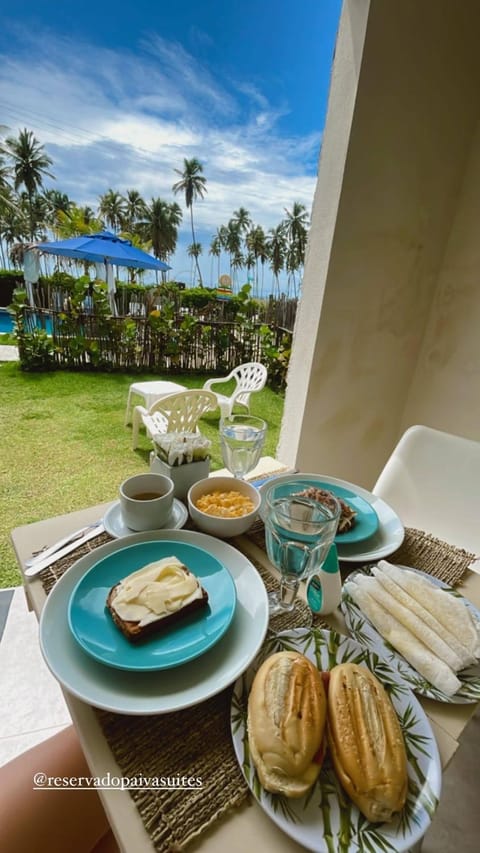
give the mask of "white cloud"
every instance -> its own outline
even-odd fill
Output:
[[[288,139],[277,130],[279,119],[288,112],[288,105],[270,104],[265,95],[248,81],[223,82],[177,43],[171,43],[158,36],[144,39],[136,53],[104,48],[71,38],[38,32],[29,36],[22,32],[21,52],[0,57],[0,107],[3,123],[8,124],[14,135],[22,126],[31,129],[47,149],[54,162],[55,185],[78,202],[96,208],[99,195],[111,188],[121,191],[135,187],[148,199],[158,195],[173,200],[174,169],[182,167],[183,158],[196,157],[203,163],[208,192],[204,200],[194,206],[200,237],[208,241],[221,223],[226,223],[238,206],[247,207],[254,221],[267,229],[277,224],[294,201],[302,202],[310,209],[315,183],[314,175],[320,139],[316,134]],[[185,212],[182,244],[190,242],[188,227],[189,217]],[[191,261],[180,258],[180,267],[189,268]],[[204,264],[208,264],[208,243],[204,248]],[[202,34],[192,32],[192,38],[201,41]]]

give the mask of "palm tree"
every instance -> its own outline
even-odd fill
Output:
[[[299,202],[294,202],[291,211],[284,207],[286,215],[285,223],[286,235],[290,242],[298,242],[305,249],[307,234],[308,236],[309,218],[305,205]]]
[[[32,242],[34,238],[33,203],[34,196],[43,185],[43,179],[47,176],[54,179],[48,168],[53,162],[45,152],[44,147],[35,137],[33,133],[25,129],[19,132],[18,138],[10,137],[6,139],[2,149],[11,163],[14,179],[14,187],[17,192],[20,187],[24,186],[28,197],[30,226],[29,233]]]
[[[126,191],[124,199],[124,216],[123,229],[133,233],[135,224],[144,218],[146,211],[146,204],[139,192],[133,188]]]
[[[241,255],[241,237],[240,228],[232,218],[228,224],[225,236],[225,247],[230,256],[230,273],[232,276],[232,270],[234,269],[233,258]]]
[[[297,296],[296,272],[300,270],[304,263],[308,234],[308,228],[309,224],[307,211],[304,205],[298,202],[293,202],[292,212],[285,208],[286,218],[282,223],[287,241],[286,254],[286,267],[289,279],[293,278],[294,292]]]
[[[44,197],[51,212],[55,213],[61,210],[67,213],[73,205],[73,203],[69,198],[67,194],[55,189],[49,189],[44,191]]]
[[[47,239],[46,226],[49,217],[47,200],[40,194],[36,194],[30,199],[27,193],[23,192],[19,197],[20,208],[25,211],[25,217],[29,223],[30,240],[43,240]]]
[[[4,233],[4,229],[8,227],[8,223],[15,215],[17,211],[17,200],[12,187],[8,184],[9,172],[8,167],[2,164],[2,161],[0,157],[0,248],[1,264],[3,268],[6,268],[6,253],[4,250],[3,241],[5,240]]]
[[[244,266],[245,262],[244,256],[239,252],[234,254],[231,260],[231,266],[233,273],[235,277],[238,270]]]
[[[12,205],[11,196],[12,189],[9,183],[10,174],[10,170],[1,154],[2,150],[0,147],[0,205]]]
[[[28,218],[18,206],[5,208],[0,219],[0,235],[1,239],[6,245],[8,252],[15,243],[28,241],[29,237],[29,223]]]
[[[268,257],[265,232],[261,226],[254,226],[247,234],[245,240],[248,251],[255,257],[255,295],[259,296],[258,279],[258,260],[260,259],[262,263],[262,275],[263,273],[263,266]]]
[[[215,256],[218,260],[218,269],[217,280],[220,276],[220,260],[222,247],[218,233],[212,239],[209,250],[209,253],[212,257],[212,261],[211,278],[213,283],[213,259]]]
[[[100,220],[95,219],[89,214],[93,213],[90,208],[78,207],[73,203],[68,212],[61,210],[57,212],[57,228],[59,236],[63,239],[94,233],[100,230],[102,226]]]
[[[125,201],[121,194],[110,188],[107,192],[100,196],[98,212],[104,218],[106,225],[109,225],[116,233],[121,229],[125,215]]]
[[[187,255],[194,259],[197,270],[199,270],[198,261],[198,257],[202,254],[203,248],[202,250],[202,245],[198,242],[193,242],[192,244],[188,245],[187,250]],[[202,285],[202,281],[200,276],[199,281],[201,287]]]
[[[86,205],[77,209],[82,213],[84,221],[88,224],[94,221],[99,223],[98,227],[101,228],[101,224],[95,217],[95,212],[90,206]]]
[[[143,239],[150,242],[155,257],[167,262],[170,255],[175,252],[178,235],[178,227],[182,220],[182,210],[176,202],[170,203],[160,198],[152,198],[151,203],[145,207],[143,220],[138,223],[136,229]]]
[[[184,167],[183,171],[176,169],[174,171],[181,176],[181,180],[175,183],[172,188],[175,194],[182,192],[185,194],[185,206],[190,209],[192,237],[192,245],[196,245],[193,217],[193,203],[198,197],[202,198],[206,192],[206,178],[202,175],[203,167],[201,163],[195,158],[189,160],[184,157]],[[200,285],[203,284],[197,255],[195,258]]]
[[[283,225],[281,224],[274,229],[270,229],[267,242],[270,264],[279,293],[280,289],[278,276],[284,265],[286,251],[285,232]]]
[[[252,221],[250,216],[249,211],[242,207],[241,207],[236,211],[234,211],[233,216],[231,221],[236,224],[241,234],[247,233],[252,226]]]
[[[255,268],[256,259],[253,253],[248,250],[244,259],[244,263],[248,273],[249,281],[251,281],[251,273]]]
[[[69,198],[67,194],[54,189],[49,189],[44,192],[44,197],[47,207],[47,211],[46,222],[56,234],[58,221],[57,216],[60,211],[68,213],[74,204]]]

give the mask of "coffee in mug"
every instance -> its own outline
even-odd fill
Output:
[[[119,492],[121,514],[124,524],[133,531],[142,531],[160,529],[167,524],[172,508],[174,496],[174,485],[172,479],[164,475],[150,472],[133,476],[128,478],[120,485]]]
[[[144,493],[139,493],[132,496],[132,499],[137,500],[153,500],[162,496],[162,493],[150,492],[142,492]]]

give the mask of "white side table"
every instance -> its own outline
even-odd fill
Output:
[[[125,421],[125,426],[131,422],[132,410],[132,396],[135,394],[143,398],[145,406],[148,410],[158,400],[167,395],[181,392],[187,390],[186,386],[170,381],[144,381],[131,384],[128,393]]]

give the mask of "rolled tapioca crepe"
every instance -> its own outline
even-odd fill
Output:
[[[435,586],[426,579],[416,573],[398,567],[382,560],[378,564],[379,568],[429,611],[450,633],[454,633],[458,641],[476,658],[480,657],[480,625],[463,601]]]
[[[449,696],[453,695],[461,688],[461,683],[451,669],[442,661],[433,654],[409,631],[378,603],[363,589],[351,580],[346,583],[344,588],[384,639],[388,641],[405,659],[414,669],[436,688]]]
[[[459,658],[436,633],[426,626],[415,614],[411,612],[388,592],[382,586],[376,578],[359,575],[356,579],[356,583],[363,588],[401,624],[406,628],[435,655],[446,663],[453,671],[458,672],[463,668],[462,662]]]
[[[381,584],[384,589],[393,596],[396,600],[419,618],[422,622],[426,626],[437,634],[458,657],[462,664],[461,668],[464,668],[475,661],[475,657],[468,648],[463,645],[450,630],[445,627],[423,604],[418,601],[404,588],[397,583],[383,568],[377,567],[372,567],[372,572],[374,576]]]

